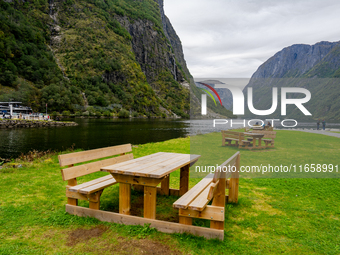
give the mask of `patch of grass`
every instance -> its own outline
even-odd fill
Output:
[[[111,223],[101,222],[92,218],[85,218],[69,215],[65,211],[65,184],[62,180],[56,154],[49,154],[39,158],[34,158],[32,162],[24,161],[14,162],[23,165],[19,168],[4,168],[0,170],[0,254],[116,254],[255,254],[340,254],[340,180],[335,178],[318,179],[268,178],[240,178],[239,204],[227,204],[225,215],[225,240],[221,242],[185,234],[167,234],[156,231],[148,226],[127,226]],[[246,165],[263,163],[284,164],[298,162],[339,164],[340,149],[340,139],[316,134],[288,131],[278,131],[274,149],[255,151],[241,150],[241,164]],[[218,165],[235,153],[238,149],[230,147],[221,147],[220,134],[214,133],[190,138],[182,138],[156,143],[134,146],[133,151],[135,158],[158,152],[201,153],[202,157],[196,164],[202,165],[211,162],[205,158],[210,155]],[[157,218],[176,222],[177,212],[171,207],[177,197],[157,196]],[[106,189],[102,196],[101,210],[118,211],[118,184]],[[143,215],[143,194],[132,191],[132,206],[135,215]],[[179,174],[177,170],[170,176],[171,188],[179,188]],[[201,150],[194,144],[197,137],[208,143]],[[194,220],[194,225],[209,227],[209,221]],[[89,177],[79,178],[79,183],[104,174],[96,173]],[[200,178],[190,178],[191,188]],[[79,206],[88,206],[88,202],[80,201]]]

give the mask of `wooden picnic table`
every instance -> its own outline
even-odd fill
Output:
[[[244,132],[243,134],[246,136],[251,136],[253,141],[253,148],[256,147],[256,140],[257,138],[259,142],[258,143],[258,147],[261,147],[261,140],[264,136],[264,134],[262,133],[258,133]]]
[[[144,186],[144,218],[155,219],[156,217],[156,205],[157,185],[161,183],[162,194],[169,195],[169,174],[180,168],[180,184],[179,195],[182,196],[188,191],[189,185],[189,167],[197,161],[200,155],[196,155],[160,152],[154,154],[101,168],[101,171],[109,172],[119,184],[119,213],[122,214],[129,215],[131,206],[131,185],[140,185]]]

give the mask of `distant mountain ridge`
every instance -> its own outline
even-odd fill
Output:
[[[260,66],[252,76],[249,83],[244,89],[244,94],[247,94],[247,87],[253,87],[253,100],[255,108],[261,110],[269,109],[272,104],[272,87],[302,87],[308,89],[312,95],[312,99],[305,105],[312,114],[312,118],[322,118],[340,120],[340,100],[338,99],[340,95],[340,62],[340,42],[329,42],[323,41],[313,45],[297,44],[287,47],[277,53]],[[307,119],[312,119],[305,116],[295,107],[289,106],[285,117]],[[280,106],[270,117],[282,117],[280,114]],[[247,110],[245,116],[249,117],[255,116]],[[291,95],[292,98],[299,97],[298,95]]]
[[[287,47],[277,53],[258,68],[258,69],[252,76],[252,78],[282,78],[313,77],[315,76],[319,78],[333,77],[336,71],[338,71],[340,67],[340,42],[327,42],[323,41],[315,44],[316,45],[297,44]],[[328,68],[325,70],[321,67]]]

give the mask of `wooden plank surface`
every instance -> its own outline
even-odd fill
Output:
[[[111,186],[117,183],[117,181],[114,178],[101,182],[95,185],[93,185],[89,187],[84,188],[79,190],[79,193],[86,194],[90,194],[96,192],[100,190],[102,190],[107,187]]]
[[[113,166],[116,169],[111,171],[113,173],[119,173],[128,175],[141,176],[150,177],[150,173],[166,167],[181,160],[182,159],[186,159],[188,156],[184,154],[178,154],[171,153],[167,154],[164,154],[158,157],[151,160],[147,159],[146,161],[142,160],[135,164],[131,161],[130,164],[123,166],[125,167]]]
[[[186,193],[173,203],[173,207],[176,208],[178,208],[187,209],[189,204],[199,195],[202,191],[203,190],[212,182],[213,174],[209,174],[198,183]]]
[[[112,173],[114,174],[112,174],[116,181],[120,183],[127,183],[136,185],[140,185],[147,186],[156,187],[162,180],[162,178],[152,178],[136,176],[127,175]]]
[[[214,196],[216,190],[219,182],[219,179],[217,182],[213,182],[211,186],[210,187],[210,188],[207,199],[210,201]]]
[[[113,166],[109,166],[102,168],[102,170],[113,171],[119,171],[115,169],[119,169],[121,168],[125,169],[125,166],[129,165],[130,167],[134,165],[132,164],[138,163],[141,161],[148,162],[152,160],[158,160],[156,159],[163,157],[161,156],[165,154],[164,152],[160,152],[156,153],[142,157],[134,159],[130,162],[125,162],[116,164]]]
[[[140,176],[149,177],[160,178],[164,176],[156,175],[152,176],[151,173],[158,170],[166,168],[167,169],[172,166],[175,164],[175,168],[176,166],[181,164],[177,163],[182,161],[187,162],[188,155],[179,154],[175,155],[173,154],[166,155],[168,154],[166,154],[156,160],[149,161],[149,159],[146,163],[145,161],[140,161],[137,165],[133,164],[131,164],[124,166],[124,170],[123,168],[117,168],[117,170],[113,171],[112,172],[112,173],[116,172],[127,175]]]
[[[161,153],[163,154],[158,154],[154,157],[152,157],[146,156],[143,160],[143,157],[130,162],[128,162],[122,165],[123,164],[115,165],[114,168],[115,168],[113,172],[122,173],[127,173],[131,172],[132,175],[136,172],[143,172],[144,168],[149,168],[153,166],[161,163],[168,164],[167,162],[170,161],[175,158],[178,158],[179,155],[174,153]]]
[[[162,166],[161,165],[157,171],[150,172],[149,171],[148,176],[156,178],[160,178],[164,176],[169,174],[177,169],[189,164],[191,165],[191,162],[195,162],[202,156],[198,155],[187,155],[190,157],[187,157],[170,165]]]
[[[197,161],[200,155],[195,155],[175,153],[157,153],[144,157],[132,160],[126,162],[100,168],[102,171],[106,171],[112,173],[117,173],[126,175],[141,176],[155,178],[161,178],[182,167],[193,162]]]
[[[128,161],[133,159],[133,154],[128,154],[126,155],[120,156],[104,160],[102,160],[90,163],[72,167],[63,169],[62,170],[63,181],[67,180],[78,177],[93,173],[101,170],[101,167],[111,165],[122,162]]]
[[[225,216],[224,211],[224,207],[212,206],[207,205],[204,211],[200,212],[195,210],[185,209],[179,209],[179,216],[182,216],[196,218],[211,220],[218,221],[224,221]]]
[[[108,180],[113,179],[112,175],[110,173],[109,175],[101,177],[91,181],[80,184],[76,186],[72,186],[68,187],[70,191],[77,192],[81,189],[84,188],[97,184],[101,182],[107,181]]]
[[[194,200],[189,204],[188,209],[199,211],[203,211],[208,203],[211,201],[209,199],[208,201],[208,196],[211,186],[212,186],[215,184],[211,182]]]
[[[150,227],[155,228],[159,231],[166,233],[188,233],[199,236],[202,236],[208,239],[218,239],[223,241],[224,235],[224,230],[219,230],[201,227],[187,225],[176,223],[161,221],[160,220],[148,219],[134,216],[118,214],[119,213],[108,212],[70,205],[66,205],[66,211],[70,214],[79,216],[84,217],[93,217],[101,221],[119,223],[117,224],[134,225],[139,225],[144,226],[144,224],[150,224]]]
[[[60,166],[64,166],[92,160],[107,157],[124,153],[131,152],[132,150],[131,144],[124,144],[126,145],[122,145],[109,147],[97,149],[85,151],[66,154],[60,155],[58,157]]]

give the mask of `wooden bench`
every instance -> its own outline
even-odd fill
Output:
[[[98,149],[59,155],[58,158],[61,167],[68,166],[68,167],[61,170],[63,180],[68,182],[66,189],[67,204],[78,206],[78,199],[89,201],[89,208],[99,210],[100,206],[100,196],[105,188],[117,183],[111,174],[97,179],[80,184],[77,184],[77,178],[89,174],[100,171],[100,168],[106,166],[122,162],[133,159],[133,153],[127,154],[125,153],[132,152],[131,144],[122,145]],[[81,163],[107,157],[112,157],[111,158],[85,164],[74,166],[74,164]],[[120,155],[117,157],[113,157],[111,156]]]
[[[224,166],[227,169],[234,166],[235,171],[217,171],[213,174],[209,174],[191,189],[187,192],[174,203],[172,207],[179,209],[179,223],[187,225],[192,225],[192,218],[206,219],[210,221],[210,228],[224,230],[225,206],[226,201],[237,203],[238,201],[239,174],[240,164],[240,152],[237,152],[220,166],[222,170]],[[229,189],[229,193],[226,197],[226,189]],[[212,204],[208,206],[208,204],[212,199]],[[231,180],[227,180],[230,176]]]
[[[265,131],[253,130],[252,133],[260,133],[264,134],[264,137],[262,139],[263,142],[265,142],[266,147],[274,147],[274,140],[276,137],[276,131]]]
[[[244,134],[241,132],[231,131],[227,130],[223,130],[221,131],[222,135],[222,146],[225,146],[227,141],[228,144],[226,145],[231,146],[235,146],[241,148],[244,146],[246,147],[244,148],[248,148],[249,145],[251,145],[251,142],[245,139]],[[233,140],[236,143],[232,144]]]

